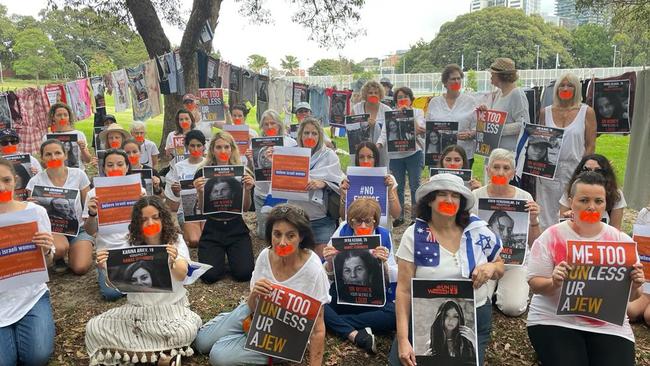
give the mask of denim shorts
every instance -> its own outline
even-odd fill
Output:
[[[314,235],[315,243],[320,244],[328,243],[336,228],[334,220],[328,216],[311,221],[311,227]]]
[[[95,237],[87,233],[83,227],[81,227],[77,236],[73,238],[69,238],[69,244],[72,245],[79,241],[84,240],[90,241],[94,245]]]

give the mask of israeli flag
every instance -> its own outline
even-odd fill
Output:
[[[334,132],[334,136],[337,137],[345,137],[346,135],[346,130],[345,128],[335,127]]]
[[[270,195],[272,194],[268,194],[265,199],[264,203],[261,209],[261,213],[266,213],[270,212],[273,207],[279,204],[286,203],[289,201],[285,199],[283,199],[275,198]]]
[[[192,261],[188,259],[188,272],[186,277],[183,282],[184,285],[190,285],[197,281],[197,280],[206,272],[213,267],[207,264]]]

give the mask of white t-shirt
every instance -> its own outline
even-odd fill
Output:
[[[185,297],[187,292],[183,284],[183,281],[176,280],[172,273],[171,277],[172,281],[172,293],[131,293],[127,294],[127,301],[132,304],[140,306],[147,306],[173,304],[177,303]],[[176,245],[178,252],[178,256],[188,260],[190,259],[190,254],[187,246],[183,238],[182,234],[178,234]]]
[[[442,280],[453,279],[467,279],[461,273],[462,259],[458,252],[452,253],[440,245],[440,260],[438,266],[416,266],[416,270],[414,278],[418,278]],[[414,231],[415,225],[410,225],[403,234],[396,256],[401,259],[413,263],[415,262],[414,249]],[[475,306],[479,307],[485,304],[488,298],[487,283],[475,290]],[[459,251],[463,249],[465,245],[464,237],[462,237]],[[482,262],[477,262],[476,265],[487,263],[487,261]]]
[[[165,197],[176,202],[180,202],[181,198],[174,195],[171,186],[174,182],[179,182],[182,180],[193,180],[196,172],[204,160],[206,158],[202,158],[200,162],[196,164],[191,164],[189,159],[183,160],[172,166],[165,177],[166,184],[165,189]],[[182,205],[181,205],[178,212],[182,212]]]
[[[528,279],[535,277],[551,278],[556,262],[554,257],[556,253],[566,253],[566,241],[571,240],[612,241],[624,241],[631,242],[632,240],[629,236],[608,225],[603,224],[601,232],[594,237],[580,237],[570,226],[568,221],[553,225],[545,230],[533,244],[528,264]],[[558,326],[582,331],[619,336],[634,342],[634,335],[628,321],[627,314],[622,326],[599,322],[579,316],[566,315],[558,316],[556,312],[562,288],[557,288],[554,294],[548,295],[533,294],[528,313],[527,326],[540,325]]]
[[[331,302],[331,297],[329,293],[330,284],[326,273],[322,265],[320,258],[314,252],[310,252],[310,257],[300,269],[291,277],[284,281],[279,281],[275,279],[271,268],[269,256],[269,249],[266,248],[262,250],[257,259],[250,283],[251,292],[255,283],[259,280],[263,278],[267,279],[274,283],[284,286],[305,294],[325,304]]]
[[[77,142],[82,141],[88,146],[86,138],[84,133],[78,130],[69,130],[71,131],[48,133],[42,137],[42,142],[45,142],[47,139],[47,135],[50,134],[76,134],[77,136]],[[78,155],[79,163],[79,169],[84,170],[85,166],[82,159],[81,153],[81,149],[79,147],[79,157]]]
[[[487,189],[487,185],[479,188],[471,192],[475,198],[475,203],[471,210],[472,214],[478,215],[478,204],[479,204],[478,200],[481,198],[494,198],[515,199],[530,201],[534,201],[532,195],[528,192],[517,187],[515,187],[515,193],[514,197],[492,197],[488,195]]]
[[[102,249],[114,249],[123,247],[128,246],[128,242],[127,237],[128,233],[128,229],[124,229],[126,230],[123,232],[107,234],[103,234],[98,230],[95,236],[95,244],[97,250]],[[95,188],[93,188],[87,194],[82,216],[84,221],[89,218],[88,209],[89,200],[96,196]],[[146,190],[142,187],[141,190],[142,195],[146,195]]]
[[[153,142],[147,139],[146,138],[140,147],[141,152],[140,159],[140,163],[146,165],[154,167],[152,162],[154,156],[159,156],[159,151],[157,145]]]
[[[635,224],[640,225],[646,225],[650,224],[650,210],[647,208],[643,208],[638,214],[638,215],[636,219]]]
[[[410,156],[423,149],[424,140],[419,136],[421,135],[416,135],[416,150],[412,152],[389,152],[389,159],[397,159],[404,158]],[[421,109],[413,108],[414,115],[415,125],[425,129],[425,120],[424,113]],[[387,146],[387,140],[386,123],[382,127],[380,136],[376,143],[384,145],[382,146]]]
[[[612,210],[625,208],[627,205],[625,200],[624,195],[622,190],[618,189],[618,192],[620,196],[620,199],[612,206]],[[568,197],[566,191],[565,191],[559,201],[560,204],[566,207],[570,206],[568,199]],[[609,224],[610,220],[609,213],[605,210],[602,214],[602,218],[606,219],[604,220],[606,221],[604,222]]]
[[[476,130],[477,118],[476,111],[477,103],[474,97],[467,94],[460,94],[452,108],[449,107],[443,95],[431,99],[428,105],[426,116],[426,120],[445,121],[451,121],[458,122],[458,128],[459,132]],[[465,150],[468,160],[473,158],[477,140],[473,138],[466,140],[458,140],[457,144]]]
[[[0,327],[1,328],[11,325],[22,319],[33,307],[48,289],[45,283],[35,284],[12,290],[6,291],[0,291]],[[39,232],[51,232],[51,224],[47,212],[43,207],[31,202],[27,202],[26,209],[34,209]]]
[[[85,172],[77,168],[67,168],[68,174],[65,182],[63,186],[58,188],[74,189],[79,190],[79,195],[75,203],[75,211],[79,220],[80,225],[83,225],[83,221],[81,218],[82,214],[81,195],[82,190],[90,186],[90,182]],[[31,192],[33,192],[34,185],[56,187],[52,182],[49,177],[46,170],[45,170],[32,177],[25,188]]]

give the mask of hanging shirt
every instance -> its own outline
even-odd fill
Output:
[[[253,104],[255,103],[255,93],[256,95],[255,86],[255,74],[248,70],[242,69],[241,76],[241,98],[240,102],[246,104],[250,103]]]
[[[162,113],[162,108],[160,91],[159,82],[159,76],[156,61],[150,60],[145,63],[145,81],[149,97],[149,102],[151,109],[151,118],[154,118]]]
[[[325,89],[321,87],[317,86],[310,86],[309,91],[310,96],[309,98],[309,102],[311,109],[311,116],[321,121],[322,126],[324,127],[329,125],[329,121],[328,108],[329,101]]]
[[[19,109],[18,119],[13,118],[14,126],[19,135],[21,143],[19,145],[20,152],[32,154],[39,152],[41,139],[47,132],[49,125],[47,117],[49,109],[49,104],[46,97],[39,89],[33,88],[25,88],[18,90],[15,94]],[[12,109],[12,102],[10,99],[10,106]],[[13,95],[9,92],[8,97]]]
[[[161,94],[167,95],[177,93],[177,82],[176,67],[173,55],[171,52],[157,57],[157,63],[159,75],[160,83],[160,88]]]
[[[126,70],[122,69],[111,73],[112,77],[113,91],[115,111],[116,113],[124,111],[129,108],[129,102],[130,98],[129,93],[128,80]]]

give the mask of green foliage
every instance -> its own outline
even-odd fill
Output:
[[[269,68],[269,64],[267,59],[263,56],[257,54],[253,54],[248,57],[247,62],[248,62],[248,66],[251,70],[256,72],[258,73],[263,69]]]
[[[11,21],[7,16],[7,9],[5,5],[0,5],[0,60],[4,63],[11,62],[13,59],[13,55],[11,52],[16,34],[17,34],[17,30],[14,25]]]
[[[424,40],[420,39],[411,49],[400,58],[395,69],[396,73],[401,73],[405,70],[408,73],[428,73],[437,71],[434,67],[431,60],[432,48],[432,42],[425,42]]]
[[[470,70],[465,74],[466,76],[466,88],[472,91],[477,91],[478,89],[477,74],[475,70]]]
[[[337,59],[321,59],[315,62],[308,70],[310,75],[316,76],[329,75],[348,75],[353,74],[356,72],[362,72],[363,68],[352,61],[344,58]]]
[[[284,59],[281,59],[281,66],[283,70],[285,70],[286,73],[290,75],[295,75],[299,66],[299,60],[294,56],[290,55],[286,55]]]
[[[576,28],[571,32],[573,37],[573,53],[578,67],[601,67],[612,63],[611,41],[607,29],[602,26],[594,24],[585,24]]]
[[[63,62],[63,58],[55,47],[53,42],[49,40],[43,31],[37,28],[29,28],[19,32],[16,36],[15,41],[14,51],[17,57],[13,64],[13,67],[17,75],[24,76],[33,76],[38,80],[41,75],[50,76],[60,71],[60,66]]]
[[[95,75],[103,75],[110,72],[114,71],[118,69],[114,63],[103,53],[96,53],[92,58],[89,63],[89,70],[90,74]]]

